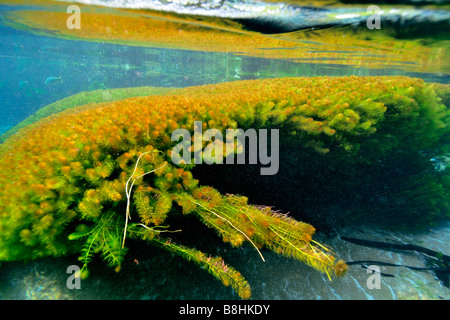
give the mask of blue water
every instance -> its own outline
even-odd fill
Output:
[[[219,53],[129,46],[73,40],[67,40],[37,35],[0,25],[0,98],[2,102],[0,106],[0,135],[41,108],[62,98],[84,91],[103,89],[144,86],[171,87],[183,87],[247,79],[293,76],[337,76],[356,75],[360,76],[381,75],[403,75],[422,78],[432,82],[450,82],[450,74],[419,73],[406,70],[401,65],[397,68],[381,69],[356,68],[350,65],[323,63],[312,63],[307,60],[303,63],[290,61],[249,57],[231,53]],[[48,77],[61,77],[62,81],[55,81],[46,85]],[[380,57],[381,60],[390,58]]]

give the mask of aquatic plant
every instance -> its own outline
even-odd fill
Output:
[[[40,120],[28,128],[23,128],[0,146],[0,260],[9,261],[78,253],[83,264],[81,276],[87,276],[89,263],[95,255],[101,255],[109,265],[119,270],[127,251],[127,239],[140,239],[179,255],[198,264],[226,285],[230,285],[243,298],[250,298],[250,286],[241,274],[218,257],[211,257],[195,248],[189,248],[172,240],[171,232],[182,232],[167,226],[170,216],[194,216],[234,247],[248,243],[264,258],[264,248],[288,257],[292,257],[332,277],[345,273],[346,265],[328,248],[313,239],[314,227],[277,211],[271,207],[250,204],[246,196],[222,194],[212,187],[201,185],[192,174],[193,164],[177,165],[171,162],[171,149],[177,143],[171,140],[172,131],[181,128],[194,132],[194,121],[202,121],[204,129],[213,128],[223,131],[229,128],[280,128],[285,143],[350,162],[372,163],[399,149],[416,150],[437,149],[448,136],[449,111],[435,94],[434,87],[418,79],[399,77],[318,77],[314,78],[287,78],[234,82],[179,89],[173,94],[139,97],[105,103],[93,104],[68,109]]]
[[[174,90],[177,88],[151,87],[145,87],[122,88],[110,89],[103,89],[78,93],[50,104],[36,111],[36,113],[28,117],[12,128],[0,136],[0,142],[3,142],[7,138],[13,134],[19,129],[27,126],[43,118],[67,109],[92,103],[107,102],[125,99],[130,97],[145,96],[159,94],[163,94]]]
[[[268,203],[310,223],[319,228],[336,229],[343,225],[347,226],[374,223],[382,227],[422,230],[449,217],[450,210],[449,149],[449,118],[448,114],[449,96],[449,86],[442,84],[408,84],[397,78],[402,88],[384,84],[384,89],[374,89],[380,85],[377,81],[370,83],[372,78],[359,78],[370,81],[362,87],[355,100],[353,89],[340,88],[342,96],[341,107],[350,108],[359,115],[365,113],[361,108],[369,107],[363,97],[375,104],[379,103],[380,116],[365,133],[360,131],[349,132],[343,137],[329,136],[324,133],[317,135],[314,140],[316,151],[311,146],[311,136],[303,143],[298,143],[304,133],[295,135],[281,134],[280,170],[277,175],[270,177],[260,177],[252,166],[241,167],[238,173],[228,166],[212,166],[194,170],[195,176],[206,184],[217,186],[221,191],[244,194],[255,203]],[[327,93],[320,99],[310,99],[313,107],[319,106],[328,100],[333,101],[339,98]],[[284,123],[284,131],[292,133],[297,132],[288,123]],[[342,124],[338,116],[333,122],[335,129]],[[327,112],[332,113],[336,102],[330,102]],[[324,119],[317,113],[311,113],[315,121]],[[365,126],[371,123],[361,118],[357,124]],[[321,142],[325,152],[319,152]],[[326,121],[324,132],[328,130]],[[340,86],[333,82],[331,86]],[[252,185],[259,185],[256,190]]]

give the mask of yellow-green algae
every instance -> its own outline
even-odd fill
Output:
[[[312,239],[315,229],[310,224],[299,222],[268,207],[251,205],[244,196],[221,194],[213,188],[200,185],[191,172],[193,164],[178,166],[171,162],[170,151],[175,144],[170,138],[173,130],[181,128],[193,131],[195,121],[202,121],[204,129],[213,128],[223,131],[228,128],[281,128],[282,139],[301,148],[353,162],[374,163],[387,154],[404,150],[424,151],[431,148],[436,155],[448,152],[449,112],[439,96],[448,97],[448,86],[428,84],[419,79],[403,77],[317,77],[313,78],[289,78],[243,81],[179,89],[173,94],[139,97],[72,108],[39,120],[28,128],[24,128],[0,145],[0,260],[24,260],[79,252],[83,266],[83,275],[87,275],[87,265],[95,254],[101,254],[108,264],[119,270],[127,249],[123,237],[144,240],[194,261],[227,285],[231,285],[242,298],[250,298],[250,286],[239,272],[226,264],[220,257],[210,257],[194,248],[190,248],[170,241],[171,228],[165,224],[169,215],[194,215],[207,226],[214,229],[223,240],[236,247],[248,242],[260,249],[266,248],[308,264],[331,277],[345,273],[346,265],[336,257],[332,250]],[[448,188],[448,169],[443,177]],[[440,192],[449,193],[445,187]]]

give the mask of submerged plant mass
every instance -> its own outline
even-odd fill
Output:
[[[176,142],[170,140],[172,132],[179,128],[194,131],[194,121],[201,121],[204,127],[224,131],[229,128],[280,128],[280,140],[301,150],[308,150],[347,163],[376,164],[394,154],[415,153],[427,159],[448,154],[449,125],[448,86],[425,83],[418,79],[402,77],[318,77],[314,78],[289,78],[243,81],[179,89],[170,94],[141,97],[75,107],[47,117],[19,130],[0,145],[0,260],[7,261],[32,259],[78,253],[82,264],[82,276],[88,275],[88,265],[95,255],[101,255],[109,265],[119,270],[127,251],[127,239],[143,240],[172,252],[201,266],[224,284],[233,288],[241,298],[249,298],[252,290],[243,276],[220,257],[212,257],[192,247],[187,247],[172,240],[172,232],[183,232],[170,227],[167,222],[170,216],[193,215],[235,248],[248,243],[264,258],[264,248],[296,259],[332,277],[346,273],[346,266],[329,248],[312,239],[316,228],[266,206],[250,204],[244,195],[221,194],[215,187],[201,185],[192,174],[193,164],[177,165],[171,162],[171,151]],[[448,216],[449,168],[413,177],[411,195],[419,197],[422,189],[432,186],[437,199],[444,199],[433,213],[435,219]]]

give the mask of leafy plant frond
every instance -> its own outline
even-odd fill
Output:
[[[153,214],[154,212],[153,207],[150,206],[150,201],[149,197],[146,193],[146,192],[141,191],[137,191],[134,195],[134,203],[136,207],[139,216],[143,224],[148,225],[152,224],[153,218]]]
[[[162,247],[180,256],[189,261],[193,261],[219,280],[226,286],[231,286],[242,299],[248,299],[251,295],[251,290],[249,284],[242,275],[242,274],[232,267],[226,264],[224,260],[220,257],[213,257],[205,255],[204,253],[198,250],[173,243],[170,239],[165,241],[161,239],[154,240]]]
[[[250,242],[256,249],[263,260],[263,255],[259,249],[264,246],[272,251],[305,263],[317,270],[326,274],[330,279],[335,267],[336,261],[332,251],[311,238],[316,230],[309,224],[297,221],[284,214],[274,211],[269,207],[248,205],[246,198],[232,195],[225,195],[221,201],[215,201],[215,205],[200,199],[193,202],[198,206],[195,211],[206,225],[217,230],[224,240],[230,242],[236,246],[240,245],[245,241]]]
[[[79,259],[83,264],[81,271],[82,275],[87,276],[88,272],[87,266],[92,260],[96,254],[100,254],[109,266],[120,268],[121,263],[126,252],[126,249],[121,249],[121,237],[122,227],[117,216],[114,212],[108,212],[103,214],[97,223],[88,231],[84,231],[72,233],[69,237],[70,240],[75,240],[87,237],[81,251]]]

